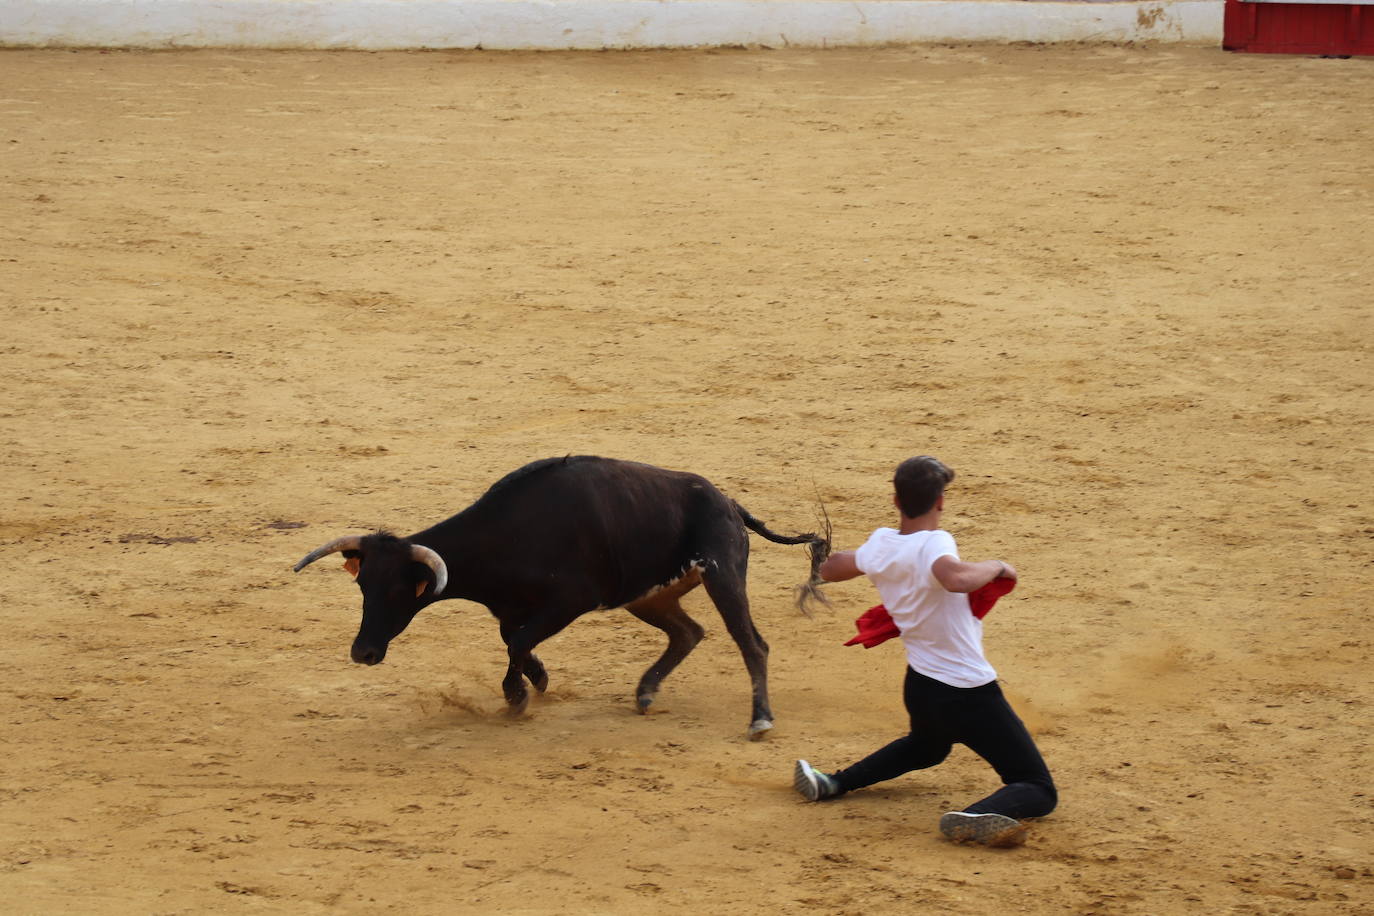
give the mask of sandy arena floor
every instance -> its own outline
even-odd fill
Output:
[[[0,53],[0,382],[0,537],[4,636],[0,908],[13,913],[356,912],[514,914],[1374,914],[1374,795],[1371,790],[1371,239],[1374,235],[1374,68],[1370,62],[1232,55],[1202,48],[960,48],[869,51],[568,54]],[[553,686],[522,720],[501,715],[502,644],[484,608],[450,601],[422,614],[376,669],[348,662],[360,602],[335,559],[293,576],[292,563],[330,537],[386,526],[408,534],[461,509],[504,472],[543,456],[594,452],[702,472],[779,531],[810,530],[823,497],[843,548],[890,520],[888,478],[899,459],[937,453],[961,472],[945,517],[968,559],[1003,556],[1020,567],[1022,586],[987,618],[986,647],[1062,785],[1062,806],[1016,851],[958,848],[934,832],[936,817],[993,789],[994,774],[962,748],[945,765],[825,805],[802,804],[789,787],[793,759],[843,765],[902,732],[900,647],[842,648],[874,594],[862,581],[830,588],[836,608],[805,619],[790,604],[806,555],[756,539],[751,587],[756,622],[772,646],[773,735],[747,742],[748,683],[735,648],[699,591],[688,602],[712,635],[666,684],[654,716],[634,714],[632,688],[661,636],[622,612],[588,616],[543,647]]]

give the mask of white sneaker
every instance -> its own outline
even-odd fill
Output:
[[[831,777],[814,769],[806,760],[797,760],[794,771],[794,787],[796,791],[809,801],[816,802],[839,794],[839,789]]]
[[[1018,846],[1022,844],[1029,829],[1027,825],[1008,816],[990,813],[984,814],[972,814],[964,812],[948,812],[940,818],[939,827],[942,834],[954,842],[972,842],[994,847]]]

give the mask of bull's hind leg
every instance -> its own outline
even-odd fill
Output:
[[[696,646],[705,635],[703,628],[684,611],[680,604],[680,597],[701,581],[697,570],[692,570],[683,579],[651,595],[628,604],[626,609],[643,621],[663,631],[669,637],[668,645],[662,656],[645,671],[636,690],[636,701],[641,712],[646,713],[653,702],[663,680]]]
[[[734,569],[722,564],[703,573],[705,588],[720,613],[729,633],[739,647],[752,683],[753,699],[752,719],[748,731],[749,739],[757,740],[773,727],[767,687],[767,669],[768,645],[752,622],[745,584],[744,562],[742,560]]]

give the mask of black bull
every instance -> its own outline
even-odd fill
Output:
[[[462,513],[405,539],[383,533],[339,538],[311,552],[295,566],[296,571],[331,553],[342,553],[363,595],[363,620],[351,651],[354,662],[372,665],[383,661],[389,644],[423,608],[436,601],[460,597],[486,606],[496,618],[510,659],[502,687],[511,712],[522,712],[528,701],[524,678],[542,692],[549,678],[533,649],[587,612],[621,607],[668,634],[668,647],[641,678],[636,693],[639,709],[647,712],[663,680],[703,638],[704,630],[681,607],[680,598],[701,583],[742,653],[752,684],[751,738],[773,727],[767,689],[767,645],[752,622],[746,588],[749,542],[745,527],[778,544],[807,544],[811,557],[811,577],[799,590],[799,604],[820,596],[818,567],[829,551],[829,539],[811,533],[788,538],[773,532],[701,476],[613,459],[582,456],[541,460],[511,472]]]

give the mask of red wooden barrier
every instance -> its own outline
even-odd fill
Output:
[[[1331,56],[1374,55],[1374,6],[1351,3],[1324,3],[1244,2],[1240,0],[1225,0],[1224,12],[1223,49],[1242,52],[1308,54]]]

